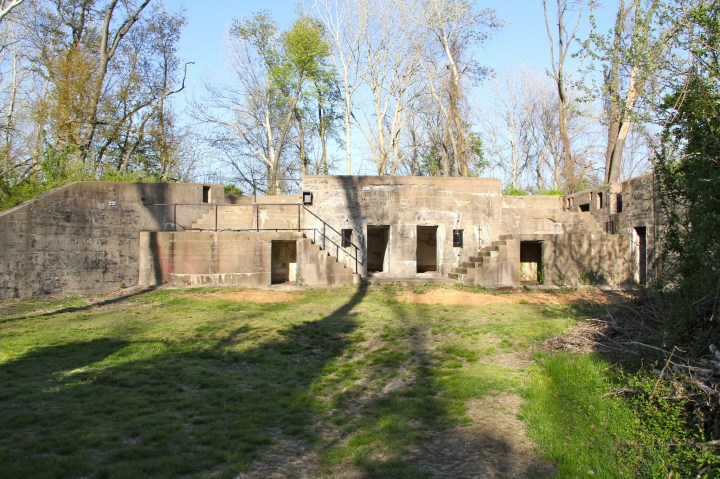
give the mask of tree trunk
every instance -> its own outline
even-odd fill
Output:
[[[110,61],[113,57],[121,40],[138,19],[143,9],[148,5],[151,0],[146,0],[128,17],[121,24],[112,41],[110,41],[110,27],[112,16],[119,0],[111,0],[107,7],[101,32],[99,63],[90,95],[90,101],[88,109],[88,129],[79,140],[80,158],[83,164],[87,162],[90,150],[98,125],[98,109]]]

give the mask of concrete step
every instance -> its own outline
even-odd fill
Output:
[[[464,279],[464,275],[459,273],[448,273],[448,277],[451,279],[462,280]]]
[[[461,269],[462,268],[471,269],[477,268],[479,263],[475,262],[464,262],[460,264]],[[482,262],[480,262],[479,264],[481,267],[482,263]]]
[[[461,267],[458,267],[454,268],[454,273],[461,274],[467,274],[467,272],[468,268]]]
[[[485,256],[483,256],[479,255],[482,253],[478,253],[480,254],[473,256],[470,256],[468,259],[469,261],[475,263],[481,266],[484,260],[483,258],[485,257],[489,257],[489,254]]]

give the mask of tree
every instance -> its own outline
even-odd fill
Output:
[[[46,103],[48,107],[42,114],[50,123],[53,137],[50,142],[60,151],[70,152],[89,173],[100,174],[103,149],[96,144],[96,134],[105,122],[104,112],[114,110],[105,106],[108,81],[115,66],[114,61],[125,37],[130,33],[133,26],[141,20],[141,14],[151,0],[144,0],[137,5],[133,2],[123,2],[119,8],[117,0],[110,0],[106,3],[99,3],[100,0],[73,0],[67,1],[53,0],[44,14],[39,18],[38,35],[38,58],[49,86],[49,94]],[[123,19],[116,18],[124,10]]]
[[[232,56],[231,60],[238,86],[208,85],[210,110],[206,105],[197,105],[196,116],[215,128],[210,141],[231,157],[231,163],[243,180],[253,183],[260,177],[265,179],[267,192],[272,195],[278,191],[281,170],[290,166],[288,162],[283,163],[284,155],[291,142],[297,142],[302,160],[304,156],[305,118],[299,109],[312,88],[321,83],[327,74],[326,59],[330,53],[321,24],[307,16],[300,16],[286,32],[279,32],[275,23],[266,12],[258,12],[250,19],[235,22],[230,33]],[[263,172],[254,163],[257,159],[263,164]],[[291,136],[296,127],[298,136]]]
[[[333,42],[332,59],[339,77],[340,90],[343,106],[345,161],[345,175],[352,175],[352,134],[353,110],[353,99],[361,83],[359,79],[364,75],[361,66],[360,41],[361,33],[365,27],[363,23],[369,19],[364,10],[369,6],[364,0],[315,0],[314,8],[324,25],[327,32]]]
[[[571,101],[568,95],[568,75],[565,68],[567,57],[573,42],[576,41],[576,33],[587,4],[586,0],[556,0],[555,13],[557,33],[553,34],[550,24],[550,15],[547,5],[547,0],[543,0],[543,9],[547,35],[550,42],[551,59],[552,65],[551,75],[556,85],[559,103],[558,108],[558,120],[559,134],[562,146],[562,165],[563,186],[566,192],[574,192],[577,188],[579,183],[576,169],[577,163],[572,151],[572,142],[568,130],[568,118],[571,112]],[[574,14],[575,18],[567,18]]]
[[[171,15],[159,8],[154,8],[146,20],[141,21],[128,35],[125,44],[118,53],[122,61],[111,69],[112,86],[105,89],[103,104],[112,108],[102,107],[102,124],[99,128],[98,159],[121,175],[134,171],[139,171],[153,177],[166,180],[171,177],[177,157],[174,152],[177,148],[171,97],[184,89],[185,78],[182,65],[176,55],[176,46],[186,21],[182,13]]]
[[[362,89],[372,107],[353,117],[369,147],[378,175],[394,175],[397,169],[411,153],[401,148],[403,131],[413,112],[412,104],[421,94],[423,88],[416,44],[422,43],[421,32],[405,18],[398,1],[360,0],[356,3],[362,27],[359,38],[361,55]]]
[[[24,2],[24,0],[0,0],[0,21],[2,21],[11,11]]]
[[[660,111],[664,115],[666,123],[655,165],[655,176],[666,224],[663,233],[664,259],[664,273],[667,289],[676,295],[677,319],[676,328],[683,340],[688,340],[706,350],[707,345],[720,331],[717,320],[720,315],[720,241],[717,230],[720,213],[720,58],[717,47],[720,42],[720,6],[715,2],[697,0],[687,6],[688,24],[684,29],[681,40],[684,48],[691,54],[692,62],[689,69],[683,73],[676,71],[672,93],[667,96]]]
[[[450,162],[455,166],[454,175],[468,176],[471,151],[469,126],[465,120],[469,115],[464,103],[465,93],[465,80],[480,81],[488,71],[479,65],[469,53],[488,38],[491,31],[501,25],[491,8],[475,12],[472,2],[465,0],[425,0],[420,7],[422,15],[418,16],[422,26],[430,32],[430,40],[423,55],[426,61],[425,70],[428,75],[432,93],[445,117],[444,132],[445,145],[443,149],[443,176],[450,176]]]
[[[532,79],[525,69],[512,74],[506,73],[503,79],[495,81],[495,95],[496,101],[494,114],[485,116],[483,123],[483,136],[486,140],[486,145],[495,160],[494,166],[499,167],[504,173],[506,180],[505,184],[515,189],[519,188],[521,178],[532,166],[535,154],[533,138],[531,134],[534,109],[534,99],[537,98]]]
[[[594,34],[586,45],[590,53],[603,64],[604,80],[602,93],[605,99],[605,115],[607,122],[607,146],[605,156],[605,184],[619,181],[622,167],[624,145],[633,125],[638,121],[647,121],[647,115],[643,115],[641,110],[646,106],[652,106],[659,93],[658,87],[662,87],[662,82],[657,81],[658,77],[668,73],[667,66],[675,62],[673,50],[679,29],[683,22],[682,16],[671,20],[664,2],[660,0],[619,0],[614,27],[609,34],[603,36]]]

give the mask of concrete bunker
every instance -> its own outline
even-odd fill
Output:
[[[378,272],[383,272],[387,271],[386,265],[389,236],[389,225],[367,225],[367,270],[369,273]]]
[[[520,241],[520,281],[527,283],[541,283],[543,278],[543,245],[542,241]]]
[[[416,233],[417,244],[416,257],[416,273],[435,272],[438,270],[437,251],[437,226],[422,226],[418,225]]]
[[[296,241],[278,240],[273,240],[271,243],[271,284],[278,284],[297,281],[297,245]]]

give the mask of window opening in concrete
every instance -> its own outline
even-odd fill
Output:
[[[205,203],[210,203],[211,195],[211,187],[209,186],[203,186],[202,193],[202,202]]]
[[[417,255],[416,259],[417,273],[421,273],[437,271],[437,226],[417,226]]]
[[[297,281],[297,245],[295,241],[271,241],[271,284],[279,284]]]
[[[589,203],[579,204],[579,211],[582,212],[589,212],[590,210],[590,205]]]
[[[385,269],[385,261],[389,236],[389,226],[383,225],[367,225],[367,268],[368,272],[383,272]]]
[[[635,227],[633,230],[633,235],[634,251],[636,263],[635,280],[638,285],[646,285],[647,277],[647,256],[646,251],[647,247],[646,242],[646,227]]]
[[[341,232],[342,237],[341,246],[344,248],[350,247],[352,243],[352,236],[353,230],[351,229],[342,229]]]
[[[463,230],[461,229],[454,229],[453,232],[453,247],[457,247],[462,248],[463,246]]]
[[[602,209],[604,206],[603,198],[603,194],[602,192],[598,192],[597,195],[597,207],[598,209]]]
[[[622,194],[618,193],[616,197],[616,211],[617,213],[621,213],[623,210],[623,199]]]
[[[542,241],[520,241],[520,278],[521,282],[530,283],[543,283]]]

